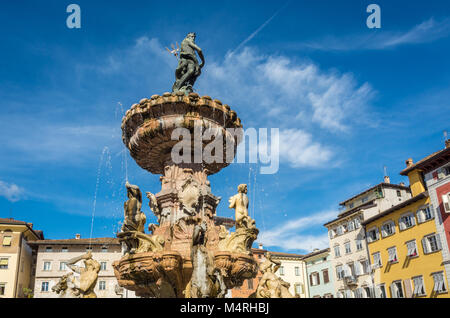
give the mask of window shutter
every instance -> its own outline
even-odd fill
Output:
[[[424,254],[428,254],[429,252],[428,244],[427,239],[426,237],[422,239],[422,243]]]
[[[320,285],[320,277],[319,273],[316,273],[317,281],[317,285]]]
[[[382,234],[382,237],[386,237],[387,235],[386,229],[384,224],[382,227],[382,232],[381,230]]]
[[[436,234],[435,237],[436,237],[436,241],[438,249],[438,250],[442,250],[442,247],[441,238],[440,234]]]
[[[419,222],[419,224],[424,222],[425,218],[424,216],[424,212],[421,208],[420,210],[418,210],[416,214],[417,214],[418,224]]]
[[[395,283],[392,283],[390,286],[391,293],[391,297],[393,298],[397,298],[397,287]]]
[[[411,215],[411,220],[412,222],[411,221],[412,226],[416,225],[416,222],[414,214]]]
[[[310,277],[310,286],[314,286],[313,283],[313,278],[311,273],[309,279]]]
[[[399,219],[399,224],[400,230],[404,230],[406,226],[405,225],[404,219],[403,217]]]

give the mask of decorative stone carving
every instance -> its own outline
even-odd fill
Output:
[[[146,222],[146,218],[145,213],[141,212],[142,202],[142,195],[140,190],[138,186],[132,185],[127,182],[126,183],[127,194],[128,200],[124,204],[124,210],[125,214],[124,223],[122,227],[122,232],[133,231],[144,232],[144,227]]]
[[[256,292],[254,296],[257,298],[295,298],[289,291],[290,284],[278,277],[275,273],[279,268],[281,266],[281,262],[273,260],[269,252],[266,255],[266,259],[262,265],[260,265],[260,270],[263,275],[262,276],[259,282]]]
[[[194,180],[192,176],[189,176],[184,182],[178,195],[180,203],[184,213],[190,216],[194,216],[197,214],[197,210],[199,206],[199,201],[200,193],[199,184]]]
[[[161,210],[157,201],[157,200],[156,196],[152,193],[150,192],[146,192],[146,195],[149,200],[149,206],[151,210],[157,218],[158,223],[162,224],[161,223]]]
[[[92,254],[93,253],[89,252],[78,257],[72,259],[67,262],[67,266],[74,272],[80,274],[79,280],[75,279],[71,280],[71,279],[66,280],[66,282],[70,282],[74,284],[73,289],[75,290],[75,294],[80,294],[84,298],[95,298],[97,297],[94,291],[98,277],[98,273],[100,270],[100,265],[97,261],[92,258]],[[84,263],[84,267],[80,267],[75,265],[78,261],[81,261],[82,259]]]
[[[80,294],[79,290],[75,289],[75,279],[72,272],[61,277],[56,285],[52,287],[52,291],[59,295],[62,298],[79,298]]]
[[[248,215],[248,209],[249,201],[247,195],[246,196],[247,190],[247,184],[242,184],[238,186],[238,194],[234,195],[235,196],[230,197],[229,202],[230,203],[229,208],[235,209],[235,213],[236,229],[243,228],[248,228],[254,226],[255,221],[251,219]]]

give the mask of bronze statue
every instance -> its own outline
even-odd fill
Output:
[[[82,296],[84,298],[95,298],[97,297],[94,291],[98,277],[98,274],[100,270],[100,265],[97,261],[92,258],[92,254],[89,250],[89,252],[80,256],[68,261],[67,266],[74,272],[80,274],[79,281],[74,281],[74,289],[78,291]],[[74,265],[76,262],[83,260],[85,266],[81,267]]]
[[[205,61],[202,50],[195,43],[196,33],[189,33],[186,37],[181,43],[181,49],[179,53],[179,61],[178,66],[175,72],[176,81],[175,82],[172,89],[172,92],[182,92],[186,94],[193,92],[193,87],[196,80],[201,73],[201,69],[204,67]],[[202,62],[199,64],[197,57],[195,52],[197,52]]]

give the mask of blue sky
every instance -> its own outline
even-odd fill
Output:
[[[256,164],[235,164],[210,177],[213,193],[224,198],[217,211],[218,215],[230,217],[234,214],[227,206],[227,198],[235,193],[238,183],[249,183],[250,211],[261,231],[259,239],[266,247],[274,250],[302,253],[328,245],[324,223],[337,215],[338,203],[366,188],[382,181],[384,165],[393,182],[408,181],[398,175],[408,157],[419,159],[444,147],[443,131],[449,129],[450,91],[450,4],[443,1],[193,1],[187,2],[137,1],[5,1],[0,4],[0,32],[2,49],[0,53],[0,141],[0,216],[30,221],[49,238],[69,238],[78,233],[89,238],[94,213],[93,236],[113,236],[122,219],[125,175],[144,191],[159,192],[159,178],[139,168],[124,150],[120,130],[121,118],[129,107],[143,98],[170,91],[177,60],[163,48],[183,39],[187,32],[197,32],[197,44],[205,51],[206,65],[195,86],[197,93],[219,99],[237,111],[246,127],[280,128],[280,171],[273,175],[261,175]],[[372,2],[381,6],[382,29],[368,29],[366,8]],[[71,2],[81,6],[81,29],[68,29],[66,8]],[[155,221],[145,200],[143,207],[150,221]]]

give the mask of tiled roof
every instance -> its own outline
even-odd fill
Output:
[[[16,220],[12,218],[0,218],[0,224],[22,225],[23,225],[27,226],[30,230],[30,231],[34,233],[36,237],[43,239],[44,239],[43,231],[39,230],[35,230],[33,229],[33,225],[34,224],[23,221]]]
[[[409,167],[408,167],[400,172],[401,175],[407,176],[409,172],[415,169],[421,169],[427,171],[431,170],[436,167],[440,165],[450,161],[450,147],[449,147],[442,150],[436,152],[426,157],[414,164]]]
[[[352,209],[341,212],[336,219],[334,219],[324,224],[324,226],[327,226],[337,221],[339,221],[348,216],[355,213],[361,211],[359,210],[370,208],[376,206],[373,202],[375,201],[373,200],[365,203]]]
[[[317,250],[319,251],[314,251],[308,254],[304,255],[304,259],[312,257],[318,255],[325,253],[329,253],[330,252],[330,248],[325,248],[327,249]]]
[[[38,240],[30,243],[40,245],[89,245],[87,244],[96,245],[119,245],[120,243],[118,239],[116,238],[94,238],[90,239],[56,239]]]

